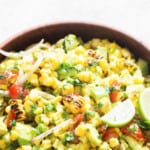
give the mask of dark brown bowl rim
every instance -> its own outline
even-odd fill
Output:
[[[53,26],[70,25],[85,25],[99,27],[107,29],[113,32],[115,32],[124,36],[127,38],[132,40],[133,41],[134,41],[143,47],[145,50],[150,51],[150,47],[147,44],[140,40],[136,37],[128,33],[127,32],[120,29],[115,29],[117,28],[113,27],[100,23],[88,22],[82,21],[84,22],[72,21],[67,21],[63,22],[56,22],[48,23],[40,25],[35,26],[27,29],[15,34],[16,35],[13,35],[8,38],[0,43],[0,48],[3,48],[4,47],[13,41],[19,38],[20,37],[35,31],[40,30],[47,27],[52,26],[53,28]],[[7,50],[6,48],[5,50]]]

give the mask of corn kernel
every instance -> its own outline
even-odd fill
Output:
[[[43,147],[41,148],[47,149],[51,147],[51,141],[47,139],[48,140],[43,140],[41,146]]]
[[[40,119],[41,117],[41,122],[45,124],[46,125],[48,125],[50,123],[50,119],[46,116],[47,115],[41,114]]]
[[[5,108],[5,112],[8,113],[10,112],[11,106],[8,106]]]
[[[84,125],[81,124],[79,125],[78,126],[75,130],[75,135],[80,136],[84,136],[86,134],[86,130],[84,126]]]
[[[109,140],[109,144],[111,148],[113,148],[119,145],[119,142],[117,138],[112,138]]]
[[[79,55],[83,54],[85,50],[84,49],[82,46],[80,46],[76,48],[75,51],[76,54]]]
[[[36,114],[42,114],[43,110],[41,107],[39,107],[33,112]]]
[[[105,114],[110,111],[111,107],[111,103],[109,99],[110,98],[105,97],[100,100],[100,101],[102,105],[101,109],[100,107],[100,113],[101,111],[104,115]]]
[[[85,72],[80,72],[78,75],[79,80],[85,82],[90,82],[91,78],[91,72],[87,71],[83,71]]]
[[[2,138],[0,141],[0,148],[3,150],[5,149],[6,145],[4,140]]]
[[[111,148],[110,148],[108,143],[107,142],[103,142],[100,147],[99,150],[111,150]]]
[[[74,86],[71,84],[65,84],[62,89],[62,93],[63,95],[72,94],[74,91]]]
[[[28,80],[33,86],[38,86],[39,84],[38,78],[37,74],[33,74],[29,76],[31,77],[28,78]]]
[[[10,139],[13,141],[15,141],[18,137],[18,133],[16,131],[12,130],[10,135]]]
[[[31,108],[31,107],[33,104],[30,100],[26,100],[24,104],[24,108],[26,112],[30,112]]]

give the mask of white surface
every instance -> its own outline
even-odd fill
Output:
[[[105,24],[109,26],[115,27],[116,29],[120,29],[130,34],[131,35],[137,37],[141,41],[150,46],[150,0],[0,0],[0,42],[15,34],[31,27],[47,23],[59,21],[88,21]]]

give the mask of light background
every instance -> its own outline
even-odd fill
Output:
[[[150,46],[150,0],[0,0],[0,42],[17,33],[34,26],[41,25],[47,23],[51,23],[63,21],[82,21],[90,22],[101,23],[105,25],[110,26],[123,31],[135,37],[146,44]]]

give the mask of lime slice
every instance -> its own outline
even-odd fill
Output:
[[[144,89],[140,96],[139,103],[138,102],[138,107],[139,113],[144,121],[149,124],[150,124],[150,88],[145,88],[147,89]]]
[[[135,114],[135,108],[132,102],[128,99],[120,103],[109,112],[106,114],[101,118],[104,123],[108,124],[108,126],[116,127],[120,127],[125,125],[131,121]]]

